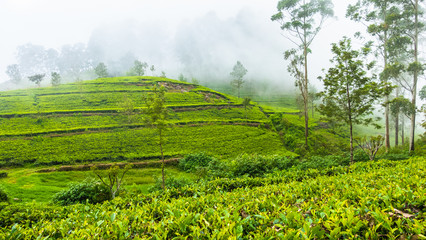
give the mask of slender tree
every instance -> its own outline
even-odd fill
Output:
[[[52,72],[51,75],[51,85],[54,86],[58,86],[61,82],[61,78],[60,74],[56,72]]]
[[[162,185],[163,191],[165,188],[165,175],[164,171],[165,163],[163,148],[165,142],[164,133],[167,129],[168,125],[167,121],[168,117],[168,111],[166,105],[166,97],[165,99],[166,87],[155,84],[152,89],[152,93],[145,97],[146,108],[143,111],[144,121],[147,125],[152,127],[156,129],[159,137],[159,145],[162,163]]]
[[[19,83],[22,79],[21,70],[20,72],[19,65],[17,64],[14,64],[7,66],[6,73],[9,76],[10,80],[14,83]]]
[[[406,31],[406,35],[409,36],[412,41],[412,48],[413,50],[411,55],[412,62],[411,60],[409,64],[407,70],[411,74],[413,78],[412,85],[412,97],[411,102],[414,107],[416,107],[417,89],[417,85],[419,76],[424,72],[425,68],[425,64],[422,64],[419,60],[419,37],[422,32],[426,30],[424,22],[420,20],[424,14],[419,5],[424,0],[403,0],[401,1],[404,5],[404,11],[406,18],[406,24],[403,24],[403,27]],[[409,150],[414,152],[415,144],[415,134],[416,114],[417,113],[413,112],[410,118],[411,122],[410,131],[410,137]]]
[[[400,41],[405,38],[400,34],[401,7],[401,1],[397,0],[360,0],[354,5],[349,5],[347,11],[346,16],[357,22],[361,22],[366,25],[368,33],[376,39],[376,48],[378,53],[382,56],[383,62],[383,70],[380,76],[381,80],[386,83],[390,81],[392,77],[395,77],[395,74],[386,74],[397,62],[398,53],[402,49],[406,48],[405,41]],[[389,105],[390,100],[389,95],[385,95],[383,104],[385,107],[385,144],[387,151],[390,147],[390,121],[389,116],[390,112]]]
[[[104,78],[108,77],[108,71],[106,65],[102,62],[98,64],[94,69],[95,72],[98,76],[98,78]]]
[[[119,194],[125,174],[134,166],[132,164],[128,164],[123,167],[125,168],[120,168],[120,166],[116,164],[112,166],[107,170],[101,170],[95,166],[91,168],[94,174],[98,177],[102,184],[109,188],[111,199],[113,199]]]
[[[240,98],[240,90],[242,86],[244,83],[243,77],[246,75],[247,71],[247,69],[242,65],[240,61],[236,61],[238,62],[234,65],[233,70],[230,74],[230,75],[232,78],[231,82],[231,86],[237,89],[238,94],[238,98]]]
[[[277,7],[278,13],[272,16],[270,20],[279,22],[286,38],[293,42],[297,47],[303,51],[303,68],[304,66],[303,78],[304,78],[302,87],[300,88],[304,101],[305,134],[305,147],[308,148],[308,124],[309,120],[308,111],[308,61],[308,53],[311,52],[309,48],[315,38],[321,29],[326,19],[333,16],[332,4],[331,0],[279,0]]]
[[[324,91],[320,92],[322,99],[322,103],[319,107],[319,111],[329,120],[341,122],[345,123],[349,126],[350,140],[351,163],[353,163],[353,124],[359,124],[369,125],[373,123],[373,118],[368,115],[372,114],[374,102],[381,97],[384,91],[384,86],[375,81],[375,76],[368,76],[367,71],[374,67],[374,62],[366,64],[364,62],[371,49],[367,47],[362,48],[361,51],[352,50],[350,39],[344,37],[338,44],[334,43],[331,48],[334,55],[331,61],[336,66],[330,68],[324,77],[318,78],[324,82]]]

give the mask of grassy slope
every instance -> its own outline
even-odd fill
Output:
[[[241,105],[241,100],[203,87],[167,79],[144,77],[123,77],[117,78],[100,79],[62,85],[55,87],[0,92],[0,165],[9,173],[9,177],[0,181],[12,198],[18,198],[24,201],[36,200],[44,202],[50,200],[54,193],[66,187],[70,182],[84,180],[89,174],[84,172],[34,173],[34,168],[39,169],[46,165],[69,164],[85,164],[89,162],[130,161],[145,161],[158,159],[159,155],[156,132],[152,129],[144,127],[140,110],[143,106],[142,95],[148,93],[153,83],[162,81],[168,89],[167,101],[170,111],[170,122],[175,125],[166,133],[168,140],[164,148],[166,157],[180,157],[189,153],[204,152],[223,159],[232,158],[243,153],[293,155],[284,148],[278,135],[273,131],[258,126],[267,121],[267,117],[258,106],[252,106],[246,110]],[[137,187],[143,190],[155,181],[152,176],[160,174],[157,170],[135,170],[135,177],[125,182],[128,189],[133,183],[143,183]],[[129,115],[122,113],[125,104],[134,107],[134,113]],[[5,169],[12,166],[25,166],[31,169]],[[172,168],[168,168],[169,173],[183,175]]]

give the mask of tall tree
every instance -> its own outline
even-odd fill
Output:
[[[238,98],[240,98],[240,90],[242,86],[244,83],[243,77],[246,75],[247,71],[247,69],[242,65],[240,61],[236,61],[238,62],[234,65],[233,70],[230,74],[230,75],[232,78],[231,82],[231,86],[232,86],[237,89],[238,94]]]
[[[46,74],[36,74],[28,77],[29,81],[34,82],[39,88],[40,86],[40,84],[43,79],[44,79],[45,75]]]
[[[18,64],[11,64],[13,65],[8,65],[6,70],[6,74],[9,76],[10,80],[14,83],[18,83],[22,80],[22,76],[20,71],[19,66]]]
[[[424,0],[403,0],[402,3],[404,3],[404,11],[406,18],[406,24],[403,25],[403,29],[407,30],[406,34],[411,38],[412,42],[412,60],[409,64],[407,69],[409,73],[413,76],[412,89],[412,97],[411,102],[414,107],[416,107],[417,89],[418,77],[424,72],[425,68],[425,64],[422,64],[419,60],[419,37],[421,32],[425,31],[425,26],[424,22],[420,20],[424,14],[419,5]],[[411,116],[410,139],[409,150],[414,152],[416,114],[414,111]]]
[[[132,73],[136,75],[137,76],[143,76],[145,74],[145,70],[148,66],[149,65],[145,62],[142,62],[138,60],[135,60],[134,63],[134,65],[132,69]]]
[[[353,163],[353,124],[363,124],[365,125],[372,124],[373,118],[369,116],[372,114],[374,102],[381,97],[384,91],[384,86],[375,81],[375,76],[369,76],[367,72],[374,66],[374,62],[365,64],[364,62],[371,49],[367,47],[362,48],[361,51],[352,50],[350,39],[344,38],[338,44],[334,43],[331,48],[334,55],[331,61],[335,66],[330,68],[325,76],[318,78],[324,82],[324,90],[319,94],[322,98],[322,103],[319,107],[319,111],[328,119],[345,123],[349,126],[350,140],[351,163]]]
[[[152,93],[144,98],[146,104],[146,108],[143,111],[144,122],[148,125],[156,129],[159,137],[159,145],[162,163],[162,185],[163,191],[165,188],[165,174],[164,172],[165,162],[163,150],[163,146],[165,142],[164,133],[167,129],[168,125],[167,121],[168,117],[168,111],[166,105],[166,97],[165,99],[166,87],[155,84],[152,89]]]
[[[387,74],[383,74],[392,66],[392,53],[395,53],[397,48],[403,48],[406,46],[402,45],[394,45],[395,49],[392,50],[390,46],[395,39],[400,37],[398,30],[398,21],[400,9],[399,0],[360,0],[354,5],[349,5],[347,11],[346,16],[357,22],[361,22],[367,26],[367,32],[375,38],[377,43],[376,47],[378,52],[383,58],[383,70],[380,76],[382,81],[386,83],[390,80],[391,76]],[[385,116],[385,144],[387,151],[390,147],[390,127],[389,116],[390,112],[389,105],[389,95],[384,96]]]
[[[303,51],[303,61],[304,71],[303,75],[304,79],[301,91],[302,96],[304,96],[304,107],[305,129],[305,146],[308,147],[308,123],[309,119],[308,114],[308,65],[308,53],[311,52],[309,48],[311,44],[321,29],[323,24],[326,19],[333,16],[332,4],[331,0],[280,0],[277,5],[278,13],[272,16],[270,20],[279,22],[283,31],[285,31],[284,36],[292,42]]]
[[[95,72],[98,76],[98,78],[104,78],[108,77],[108,71],[106,65],[102,62],[98,64],[94,69]]]
[[[51,75],[51,82],[52,86],[58,86],[61,82],[61,78],[60,74],[56,72],[52,72]]]
[[[409,118],[414,113],[415,115],[416,110],[413,104],[407,99],[402,96],[398,96],[389,102],[390,106],[390,112],[395,118],[399,118],[400,114],[403,114],[402,118],[403,117],[405,116]],[[399,135],[398,137],[398,132],[396,132],[395,137],[395,144],[397,147],[398,143],[398,141]],[[397,124],[398,124],[397,122],[395,128],[398,129],[399,126]],[[402,139],[404,139],[404,134],[402,133]],[[402,127],[402,131],[403,131],[403,125]]]

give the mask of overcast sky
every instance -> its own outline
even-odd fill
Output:
[[[281,35],[278,23],[270,21],[270,16],[276,13],[277,0],[122,0],[118,1],[108,0],[0,0],[0,82],[7,80],[5,70],[7,65],[15,63],[16,47],[27,43],[42,45],[48,48],[59,49],[63,44],[88,43],[93,30],[101,26],[113,25],[119,22],[124,22],[130,19],[142,22],[156,22],[163,32],[174,35],[183,23],[193,21],[213,12],[222,20],[236,18],[242,9],[252,12],[254,20],[262,23],[262,27],[267,28],[269,36],[263,36],[280,42],[273,46],[276,50],[276,56],[268,57],[273,62],[272,66],[277,69],[277,74],[285,72],[286,66],[282,56],[284,51],[292,46]],[[311,71],[310,78],[314,80],[321,73],[321,69],[328,67],[328,62],[331,56],[330,51],[330,43],[339,41],[344,35],[352,36],[355,31],[363,30],[363,27],[344,18],[346,6],[354,1],[334,0],[336,18],[328,21],[312,47],[313,53],[311,57]],[[246,51],[251,51],[249,45]]]

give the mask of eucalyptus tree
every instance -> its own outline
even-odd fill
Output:
[[[236,61],[238,62],[234,65],[233,70],[230,74],[230,75],[232,78],[231,82],[231,86],[237,89],[238,94],[238,98],[240,98],[240,90],[243,84],[244,84],[244,80],[243,79],[247,72],[247,70],[242,64],[240,61]]]
[[[303,84],[300,88],[304,101],[305,134],[305,147],[308,148],[308,123],[309,119],[308,114],[308,64],[308,55],[311,51],[309,47],[321,29],[326,19],[333,16],[333,11],[332,9],[333,5],[331,0],[279,0],[277,7],[278,12],[270,18],[273,21],[277,21],[281,26],[281,28],[284,32],[284,36],[298,47],[302,51],[303,61]]]
[[[390,104],[390,109],[391,115],[398,119],[400,114],[402,114],[409,118],[414,112],[415,115],[416,110],[414,105],[406,98],[402,96],[398,96],[393,99],[389,102]],[[399,122],[395,122],[395,146],[399,145],[398,141],[399,135],[398,131],[399,127]],[[404,139],[404,134],[402,134],[402,139]]]
[[[419,57],[419,38],[420,34],[426,30],[424,21],[420,20],[424,17],[424,13],[420,6],[420,2],[424,2],[424,0],[400,0],[401,4],[403,4],[403,8],[404,22],[400,23],[401,29],[405,30],[405,35],[409,37],[411,41],[411,60],[408,64],[407,71],[413,78],[411,86],[412,94],[411,104],[416,108],[417,89],[417,85],[419,76],[424,73],[425,69],[425,64],[420,62]],[[414,111],[411,115],[410,138],[409,150],[414,151],[415,130],[416,118],[416,114]]]
[[[385,90],[385,84],[376,82],[375,75],[369,76],[368,71],[374,67],[374,62],[368,63],[363,63],[371,51],[369,47],[363,47],[360,51],[352,50],[350,39],[345,38],[338,43],[332,44],[332,52],[334,56],[331,61],[335,66],[330,68],[324,77],[318,77],[324,84],[324,90],[319,94],[322,98],[322,102],[319,106],[320,113],[324,115],[326,119],[343,123],[345,123],[349,126],[350,140],[351,163],[353,163],[353,124],[363,124],[365,125],[374,124],[371,115],[374,108],[373,104],[382,95]]]
[[[417,58],[411,66],[404,67],[401,63],[401,59],[404,54],[401,55],[409,46],[410,41],[408,33],[414,31],[412,41],[414,44],[414,52],[417,52],[417,41],[414,36],[416,31],[415,29],[419,26],[417,19],[418,13],[418,0],[360,0],[354,5],[349,5],[346,15],[353,20],[364,23],[367,27],[368,33],[376,38],[378,52],[383,56],[383,70],[381,76],[382,81],[387,82],[392,78],[397,80],[401,78],[401,74],[408,71],[414,72],[414,85],[411,91],[416,88],[418,71]],[[385,110],[385,145],[388,150],[390,148],[389,125],[389,95],[386,95],[384,100]],[[415,16],[413,20],[406,21],[407,17]],[[415,113],[411,120],[415,121]],[[413,95],[415,100],[415,92]]]

